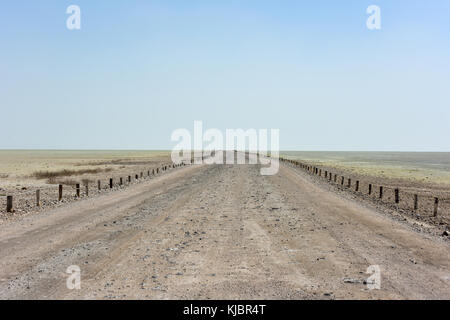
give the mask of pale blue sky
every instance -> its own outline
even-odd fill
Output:
[[[280,149],[311,150],[355,150],[450,151],[450,0],[335,1],[264,1],[260,0],[218,1],[90,1],[30,1],[14,0],[0,3],[0,148],[129,149],[170,149],[176,144],[170,141],[171,132],[179,127],[193,130],[193,120],[203,120],[205,128],[280,128]],[[371,3],[381,7],[382,30],[372,32],[366,28],[366,9]],[[72,4],[80,5],[82,30],[72,32],[66,28],[66,8]]]

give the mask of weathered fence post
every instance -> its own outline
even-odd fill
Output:
[[[380,186],[379,189],[379,198],[382,199],[383,197],[383,186]]]
[[[345,179],[343,175],[341,178],[341,185],[344,185],[344,179]]]
[[[13,210],[13,196],[7,196],[7,200],[6,209],[7,212],[12,212]]]
[[[414,211],[417,211],[418,207],[418,195],[416,194],[414,194]]]
[[[109,182],[110,188],[111,190],[113,187],[113,178],[110,178]]]
[[[36,206],[38,206],[39,208],[40,204],[40,190],[38,190],[40,189],[36,190]]]
[[[359,180],[357,180],[356,183],[355,187],[355,191],[358,192],[359,190]]]
[[[119,180],[119,185],[121,185],[122,187],[123,183],[123,179],[121,176]]]
[[[62,200],[63,192],[63,187],[60,183],[58,193],[58,201],[61,201]]]
[[[434,203],[433,216],[436,217],[437,217],[438,213],[438,206],[439,200],[436,196],[434,199]]]
[[[135,177],[136,180],[140,179],[139,178],[138,174],[136,174]]]
[[[97,181],[98,189],[99,190],[101,190],[101,181],[99,180]]]
[[[351,186],[351,180],[349,177],[348,180],[347,187],[350,188]]]
[[[368,189],[368,194],[371,195],[372,191],[372,184],[369,184]]]
[[[86,183],[85,188],[86,197],[87,196],[89,196],[89,187],[88,183]]]
[[[78,182],[76,185],[76,197],[80,197],[80,185]]]
[[[129,174],[128,179],[129,184],[131,181],[131,176]]]
[[[399,190],[397,187],[394,191],[395,195],[395,203],[398,204],[399,202]]]
[[[148,172],[148,176],[150,176],[150,170],[148,170],[147,174]]]
[[[337,181],[337,174],[334,174],[334,183],[338,182]]]
[[[155,169],[152,169],[152,175],[155,175]]]

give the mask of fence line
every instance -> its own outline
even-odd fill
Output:
[[[54,187],[51,186],[27,192],[21,192],[16,195],[6,195],[6,212],[15,212],[14,201],[19,199],[24,201],[26,207],[41,207],[45,204],[57,202],[61,202],[65,199],[72,199],[70,200],[78,199],[82,197],[88,197],[90,193],[89,186],[89,180],[84,185],[84,195],[81,191],[81,184],[77,182],[74,186],[59,184],[56,193]],[[155,176],[172,168],[183,167],[194,162],[184,161],[178,164],[173,163],[170,165],[164,164],[147,171],[147,177]],[[124,186],[123,177],[111,177],[107,179],[108,183],[104,185],[103,191],[104,190],[112,189],[117,186],[121,187]],[[135,174],[135,181],[141,181],[144,177],[143,172],[139,172],[139,174]],[[102,179],[97,180],[97,193],[102,191]],[[67,197],[67,192],[64,192],[64,186],[69,186],[69,190],[76,191]],[[55,200],[44,199],[44,195],[50,196],[55,191]],[[132,183],[131,175],[128,175],[128,181],[127,186],[131,185]],[[34,200],[30,203],[29,200],[31,193],[35,196]]]
[[[314,166],[304,162],[280,157],[280,160],[295,166],[299,167],[309,174],[315,176],[324,177],[329,182],[333,181],[337,185],[341,187],[355,192],[358,194],[364,195],[367,190],[367,195],[372,198],[376,197],[381,201],[386,204],[390,203],[399,209],[411,209],[412,212],[417,213],[419,210],[419,198],[430,210],[432,217],[444,216],[443,208],[439,205],[445,203],[450,202],[450,199],[445,198],[441,199],[433,195],[420,195],[417,193],[412,193],[409,191],[402,191],[397,187],[378,185],[379,189],[377,194],[374,194],[373,189],[375,184],[360,180],[355,180],[354,189],[352,187],[352,181],[350,177],[341,176],[340,181],[337,183],[337,173],[330,172],[329,168],[325,169]],[[388,196],[386,192],[388,190],[393,190],[393,196]],[[362,185],[367,185],[367,189],[361,190]],[[344,187],[344,182],[347,177],[347,183]],[[413,201],[407,202],[410,197]],[[323,171],[325,174],[321,175]]]

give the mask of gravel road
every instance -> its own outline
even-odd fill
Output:
[[[2,225],[0,232],[0,299],[405,299],[450,299],[450,243],[447,239],[416,231],[406,223],[395,220],[383,213],[341,196],[311,181],[303,171],[281,164],[279,174],[272,176],[260,176],[258,165],[201,165],[178,168],[166,174],[125,189],[73,203]],[[370,290],[365,283],[369,275],[365,272],[370,265],[378,265],[381,272],[381,288]],[[67,289],[68,266],[79,266],[81,273],[81,289]]]

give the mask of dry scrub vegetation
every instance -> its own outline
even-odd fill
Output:
[[[38,171],[34,172],[32,176],[37,179],[54,179],[60,177],[64,177],[77,175],[88,174],[95,174],[103,172],[108,172],[112,170],[111,168],[100,169],[96,168],[98,169],[92,169],[74,170],[70,170],[66,169],[57,171]]]
[[[55,184],[74,185],[78,183],[75,179],[61,179],[61,178],[73,176],[77,176],[85,174],[96,174],[104,172],[108,172],[112,171],[112,168],[107,168],[103,169],[97,168],[93,169],[71,170],[65,169],[57,171],[37,171],[32,174],[32,177],[39,179],[47,179],[47,183],[51,184]],[[87,179],[82,179],[84,185],[85,184],[90,182],[93,180]]]

